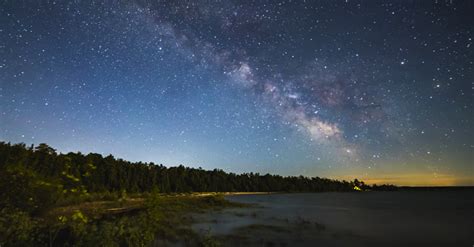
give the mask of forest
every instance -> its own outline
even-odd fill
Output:
[[[27,170],[30,176],[38,176],[46,180],[56,181],[61,180],[65,186],[72,184],[89,192],[121,191],[134,192],[143,192],[158,190],[163,193],[202,192],[271,192],[312,192],[335,191],[352,191],[355,185],[362,188],[369,188],[361,181],[356,180],[351,182],[315,177],[292,176],[286,177],[276,175],[253,173],[245,173],[241,174],[227,173],[220,169],[206,170],[199,168],[189,168],[182,165],[175,167],[167,167],[153,163],[131,162],[115,158],[111,155],[104,157],[100,154],[92,153],[88,154],[76,153],[58,154],[56,150],[44,143],[37,146],[26,147],[25,144],[13,144],[0,142],[0,170],[3,174],[1,179],[12,182],[11,178],[16,173]]]
[[[221,196],[201,197],[191,194],[202,192],[324,192],[328,191],[347,192],[356,192],[360,190],[387,190],[397,188],[389,185],[379,186],[369,186],[358,180],[344,181],[315,177],[269,175],[271,174],[246,173],[242,174],[228,173],[218,169],[210,170],[180,166],[176,167],[167,167],[153,163],[131,162],[115,158],[111,154],[105,157],[95,153],[85,154],[72,152],[65,154],[59,153],[47,144],[32,145],[28,147],[24,143],[16,144],[0,142],[0,246],[46,246],[89,245],[96,242],[98,235],[105,246],[143,245],[152,243],[158,235],[166,239],[174,239],[177,235],[183,236],[182,228],[186,220],[185,216],[188,211],[239,205],[232,205]],[[197,241],[195,236],[187,230],[191,239]]]

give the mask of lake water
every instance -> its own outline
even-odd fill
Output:
[[[231,201],[254,204],[257,206],[246,208],[236,208],[195,216],[198,223],[193,225],[194,230],[216,237],[229,246],[392,246],[474,246],[474,190],[464,191],[414,191],[392,192],[336,193],[286,194],[252,195],[237,195],[226,197]]]

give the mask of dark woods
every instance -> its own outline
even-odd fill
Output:
[[[250,173],[239,174],[229,173],[216,169],[211,171],[181,166],[168,168],[162,165],[138,162],[134,163],[115,158],[111,155],[104,157],[99,154],[91,153],[86,155],[79,153],[57,154],[54,149],[45,144],[41,144],[36,147],[27,147],[23,144],[11,144],[1,142],[0,147],[0,170],[2,174],[2,190],[9,187],[13,190],[23,183],[28,183],[28,181],[16,181],[12,184],[13,180],[29,180],[27,177],[41,178],[51,185],[56,182],[65,187],[64,189],[72,188],[72,194],[83,190],[88,192],[123,191],[140,193],[155,190],[165,193],[198,192],[253,192],[257,191],[264,192],[311,192],[334,191],[353,191],[354,185],[365,188],[364,183],[356,180],[354,182],[340,181],[318,177],[310,178],[301,176],[295,177],[285,177],[277,175]]]
[[[305,192],[350,191],[393,188],[381,186],[368,186],[357,180],[350,182],[322,178],[294,177],[284,177],[276,175],[252,173],[240,174],[228,173],[217,169],[209,171],[181,166],[168,168],[154,163],[130,162],[110,156],[104,157],[99,154],[85,154],[77,153],[59,154],[52,148],[45,144],[27,147],[23,144],[13,144],[0,142],[0,246],[144,246],[149,245],[158,239],[183,239],[183,231],[186,220],[185,216],[189,211],[223,207],[229,204],[222,196],[204,197],[175,195],[176,193],[197,192]],[[203,240],[191,231],[186,230],[186,239],[199,242]],[[117,214],[109,209],[118,209],[126,213]],[[131,211],[140,208],[139,212]]]

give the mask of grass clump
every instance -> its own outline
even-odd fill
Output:
[[[184,242],[188,246],[219,246],[218,241],[210,236],[201,237],[191,230],[190,226],[192,219],[189,214],[204,212],[208,210],[219,210],[230,206],[238,207],[243,205],[229,202],[219,195],[205,196],[179,195],[167,195],[155,193],[150,193],[144,198],[128,198],[121,200],[84,202],[73,205],[57,207],[44,214],[33,217],[20,211],[2,209],[0,220],[0,245],[5,246],[148,246],[154,243],[166,243],[178,241]]]

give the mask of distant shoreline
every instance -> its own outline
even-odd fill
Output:
[[[449,191],[470,190],[474,190],[474,186],[436,186],[432,187],[422,186],[401,186],[393,190],[370,190],[359,192],[345,192],[350,193],[385,192],[408,191]],[[277,191],[273,192],[192,192],[191,195],[194,196],[207,196],[222,195],[226,196],[247,195],[260,195],[283,194],[292,194],[311,193],[309,194],[316,193],[314,194],[321,193],[346,193],[344,192],[335,191],[313,192],[305,192],[297,191],[299,192],[281,191]]]
[[[474,190],[474,186],[431,186],[433,187],[427,186],[400,186],[393,190],[373,190],[361,191],[364,192],[385,192],[408,191],[448,191],[469,190]],[[281,194],[290,194],[313,193],[345,193],[343,192],[334,191],[316,192],[305,192],[297,191],[299,192],[281,191],[276,191],[272,192],[196,192],[190,193],[194,196],[203,196],[222,195],[226,196],[243,195],[260,195]],[[360,193],[359,191],[354,193]],[[349,192],[352,193],[354,192]]]
[[[226,196],[231,195],[265,195],[269,194],[286,193],[284,192],[194,192],[190,194],[194,196],[205,196],[222,195]],[[288,193],[292,193],[290,192],[285,192]]]
[[[474,190],[474,186],[398,186],[396,187],[400,190]]]

